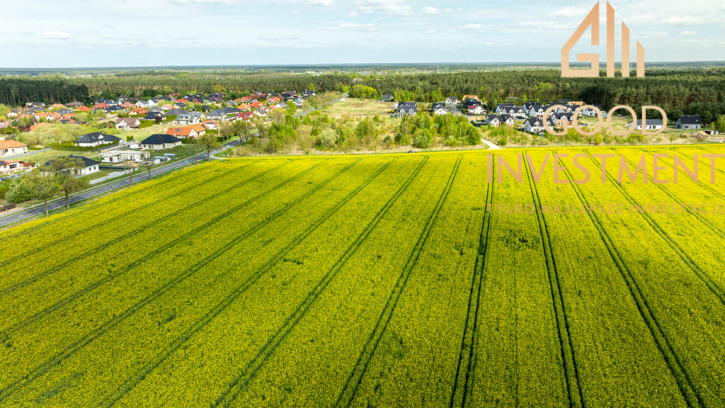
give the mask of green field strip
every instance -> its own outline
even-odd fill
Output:
[[[445,188],[438,200],[432,214],[429,217],[413,251],[410,255],[382,312],[379,317],[374,329],[367,341],[359,358],[336,401],[335,406],[350,406],[364,375],[368,365],[380,342],[402,293],[426,243],[432,228],[447,198],[457,174],[462,158],[459,156]]]
[[[113,393],[106,397],[98,406],[111,406],[125,395],[154,370],[193,336],[205,327],[213,318],[217,316],[232,303],[248,288],[283,259],[290,251],[302,242],[313,232],[326,222],[330,217],[368,186],[393,163],[389,162],[384,165],[362,184],[345,197],[323,217],[316,223],[312,225],[301,235],[286,247],[272,259],[260,268],[247,280],[208,313],[178,337],[167,347],[157,355]],[[413,178],[427,161],[421,161],[406,185],[409,185]],[[288,321],[293,320],[288,317]]]
[[[67,349],[41,364],[22,379],[17,381],[0,391],[0,402],[9,395],[8,392],[17,390],[19,385],[25,385],[52,368],[87,344],[98,337],[145,305],[194,273],[187,269],[185,273],[179,275],[171,281],[167,282],[160,290],[143,299],[121,314],[117,315],[72,344]],[[358,159],[316,186],[300,197],[286,204],[280,209],[237,237],[235,243],[253,234],[295,205],[314,194],[341,174],[350,170],[361,159]],[[207,228],[256,200],[252,198],[213,218],[202,226],[185,235],[196,234],[203,228]],[[108,277],[84,289],[83,293],[77,293],[71,298],[64,299],[64,305],[79,298],[84,294],[102,285],[115,277]],[[124,269],[127,271],[153,258],[152,254],[136,261]],[[157,249],[154,253],[162,252],[174,245],[169,244],[164,247]],[[44,313],[46,315],[63,305],[58,304],[54,309]],[[179,242],[183,236],[173,240]],[[267,195],[266,191],[259,196]]]
[[[689,214],[693,216],[698,220],[705,226],[721,238],[725,239],[725,233],[720,228],[713,224],[712,220],[708,220],[698,212],[695,211]],[[655,186],[662,192],[675,202],[684,205],[689,205],[687,203],[671,192],[661,184],[657,184],[653,183],[653,177],[648,174],[647,179],[651,182],[651,185]],[[629,166],[636,168],[636,164],[631,161],[630,159],[623,155]],[[591,153],[587,151],[587,153],[591,158]]]
[[[531,202],[531,192],[525,181],[517,183],[510,177],[504,177],[501,183],[495,185],[490,231],[482,280],[478,322],[466,398],[466,407],[509,406],[569,407],[568,388],[561,352],[559,333],[552,305],[552,297],[542,240],[536,216],[498,211],[497,207]]]
[[[17,237],[27,235],[45,228],[53,226],[57,223],[64,221],[75,221],[76,216],[98,210],[98,206],[102,205],[121,204],[126,206],[128,198],[143,194],[156,188],[161,184],[175,186],[175,182],[182,184],[196,181],[197,178],[202,178],[210,168],[208,166],[196,166],[192,169],[186,169],[174,172],[175,178],[173,181],[163,178],[145,182],[142,184],[133,185],[130,189],[124,190],[124,194],[120,195],[114,194],[96,199],[90,204],[86,203],[83,207],[66,211],[61,214],[54,215],[49,219],[42,219],[29,222],[12,229],[13,233],[0,237],[0,246],[7,241],[14,241]],[[181,178],[180,175],[188,175],[190,178]]]
[[[683,261],[718,298],[724,306],[725,304],[725,293],[718,283],[689,256],[658,223],[652,216],[646,213],[637,212]],[[635,206],[639,203],[607,172],[607,178],[609,181],[631,205]],[[596,164],[596,160],[589,154],[590,159]]]
[[[434,156],[430,159],[436,167],[422,173],[411,187],[388,212],[336,277],[311,306],[306,314],[272,354],[247,386],[230,405],[241,406],[280,405],[279,397],[291,406],[328,406],[332,405],[362,350],[377,319],[396,283],[399,274],[415,245],[415,240],[409,238],[419,235],[435,205],[434,201],[428,198],[440,196],[455,161]],[[267,340],[267,335],[258,339],[244,341],[255,344],[255,349],[241,344],[235,346],[248,356],[240,361],[248,361]],[[207,379],[205,383],[214,386],[224,379]],[[257,310],[256,304],[250,298],[247,308]],[[229,367],[241,365],[234,360]],[[298,303],[286,309],[292,312]],[[416,205],[416,211],[410,211],[411,205]],[[305,253],[301,247],[298,257]],[[207,404],[206,400],[200,400],[199,404]],[[298,392],[287,392],[291,388]],[[254,327],[246,323],[244,327]],[[163,378],[155,381],[163,383]]]
[[[581,389],[575,351],[572,343],[569,319],[561,287],[561,281],[553,252],[549,230],[544,214],[540,211],[536,211],[537,218],[543,246],[549,278],[554,311],[558,329],[565,374],[567,378],[569,405],[573,407],[581,407],[585,405]],[[529,166],[524,166],[533,201],[536,208],[541,208],[542,203]]]
[[[307,296],[285,320],[283,324],[267,341],[255,356],[231,382],[211,406],[228,406],[250,382],[260,369],[290,332],[305,315],[311,306],[345,265],[371,233],[378,225],[380,221],[416,178],[420,172],[425,162],[421,162],[410,175],[405,182],[393,195],[375,215],[362,232],[328,271]]]
[[[277,169],[277,167],[267,170],[241,182],[238,184],[234,184],[222,190],[207,197],[201,197],[198,201],[190,203],[152,221],[147,224],[147,228],[137,228],[118,237],[113,237],[108,241],[113,240],[115,245],[143,233],[150,233],[149,228],[166,221],[185,212],[198,209],[197,204],[216,199],[257,181]],[[80,253],[67,260],[57,263],[53,262],[54,266],[46,271],[39,273],[12,285],[0,291],[0,300],[4,300],[5,297],[19,290],[39,282],[42,279],[52,275],[60,271],[68,270],[70,266],[79,261],[100,253],[105,250],[109,249],[106,242],[101,241],[99,245],[94,248],[89,250],[84,250],[82,246]],[[272,191],[281,188],[288,183],[297,179],[321,164],[320,162],[317,165],[309,168],[298,174],[294,177],[287,180],[281,185],[276,186]],[[19,296],[12,300],[22,301],[22,297]],[[0,331],[0,336],[6,333],[4,329]],[[112,235],[116,232],[112,230],[108,233]],[[33,272],[29,267],[25,272]],[[264,196],[259,194],[255,199]]]
[[[700,397],[692,385],[692,381],[685,370],[681,363],[681,359],[674,351],[666,335],[650,307],[633,273],[630,271],[603,225],[602,221],[596,212],[589,212],[588,216],[597,231],[620,275],[626,284],[628,290],[659,351],[666,362],[671,374],[675,378],[679,391],[689,407],[699,407],[704,406]],[[578,184],[571,182],[570,184],[580,201],[586,205],[590,205]],[[565,173],[570,181],[575,180],[567,168]]]
[[[356,406],[445,406],[449,403],[460,354],[459,350],[470,299],[470,288],[478,253],[480,227],[483,221],[483,205],[486,195],[485,160],[470,165],[465,155],[458,174],[403,292],[377,349],[372,356],[351,405]]]
[[[716,356],[725,355],[725,317],[720,299],[704,284],[658,234],[652,232],[651,226],[641,216],[627,212],[620,214],[599,211],[597,215],[603,228],[636,282],[643,296],[676,355],[680,357],[679,361],[692,380],[692,385],[707,406],[717,406],[724,403],[725,388],[721,380],[725,374],[725,366]],[[589,203],[610,203],[622,194],[612,183],[600,184],[578,184],[579,189]],[[599,168],[598,164],[589,162],[590,170]]]
[[[483,277],[485,266],[488,259],[486,253],[488,248],[492,213],[488,208],[492,208],[495,183],[489,183],[484,201],[483,218],[479,234],[478,253],[472,276],[463,335],[462,337],[455,379],[453,383],[449,407],[464,407],[469,396],[473,379],[472,368],[476,353],[477,333]],[[492,180],[496,177],[495,170],[492,169]]]
[[[256,272],[265,269],[264,265],[281,261],[285,256],[284,252],[306,238],[316,225],[318,227],[323,223],[332,216],[332,212],[344,206],[347,200],[345,197],[350,198],[353,193],[357,194],[379,175],[388,168],[391,162],[386,162],[381,166],[375,165],[375,174],[370,174],[366,169],[364,173],[357,172],[351,176],[355,178],[362,178],[362,184],[351,192],[350,191],[357,183],[357,182],[349,187],[337,188],[340,194],[348,194],[344,197],[340,197],[342,202],[336,202],[335,207],[325,211],[318,219],[316,214],[315,216],[317,219],[312,226],[304,226],[305,230],[298,235],[295,233],[296,237],[294,237],[293,241],[285,246],[286,250],[284,249],[280,252],[275,250],[276,252],[269,261],[261,260],[266,263],[259,267],[249,271],[248,276],[237,276],[231,271],[220,271],[218,277],[214,278],[214,284],[211,286],[219,286],[214,293],[219,293],[220,298],[216,300],[212,298],[209,305],[202,310],[199,310],[199,318],[211,317],[212,314],[216,315],[224,310],[222,309],[217,309],[213,312],[208,310],[214,309],[214,304],[217,300],[221,301],[228,300],[228,296],[224,296],[227,290],[228,285],[233,284],[237,284],[240,279],[244,279],[244,285],[248,288],[257,279],[261,276]],[[222,263],[226,262],[223,256],[227,256],[231,252],[236,253],[231,246],[226,246],[212,255],[217,261],[217,263]],[[169,347],[173,348],[172,353],[176,349],[173,344],[170,345],[166,342],[164,342],[163,347],[159,347],[160,351],[169,350]],[[307,207],[309,211],[315,214],[316,208],[314,201],[311,206]],[[198,322],[198,320],[192,320],[188,322],[190,326],[196,326],[193,324]],[[325,197],[318,194],[313,196],[324,201]],[[180,328],[182,336],[185,332],[186,326]],[[347,186],[342,182],[345,180],[340,180],[339,186]],[[224,285],[220,279],[225,279],[229,281]],[[291,219],[296,216],[296,214],[288,214]],[[124,372],[121,378],[125,378],[128,374]],[[129,361],[134,361],[138,358],[130,358]],[[204,262],[204,265],[210,265],[209,262]],[[199,275],[199,279],[203,279],[203,276]],[[138,318],[142,318],[143,316],[139,314]],[[254,248],[250,248],[250,251],[254,251]],[[88,351],[84,354],[87,354],[92,351]],[[81,357],[75,359],[78,360],[83,358]],[[284,228],[284,223],[280,227]],[[255,252],[250,252],[250,256]],[[126,352],[124,348],[121,352]],[[264,239],[263,235],[260,239]],[[220,303],[216,303],[217,307]],[[348,171],[347,173],[353,173]],[[152,355],[148,357],[154,357]]]
[[[68,228],[64,229],[60,227],[53,228],[52,235],[59,238],[35,247],[26,244],[25,239],[20,247],[27,252],[22,252],[3,262],[11,269],[13,262],[22,261],[27,267],[28,257],[33,256],[33,262],[39,261],[38,253],[48,251],[45,255],[49,257],[58,258],[58,252],[51,250],[56,246],[68,243],[70,236],[74,240],[85,242],[92,239],[98,240],[98,228],[105,230],[117,227],[114,222],[119,221],[120,227],[137,228],[125,218],[137,218],[148,219],[144,216],[148,212],[161,211],[154,206],[165,204],[192,191],[205,187],[205,183],[217,177],[226,177],[242,169],[233,168],[194,183],[191,187],[184,184],[176,191],[166,191],[162,197],[147,203],[137,201],[133,204],[140,204],[139,206],[120,213],[97,223],[90,223],[84,226],[83,231],[72,230]],[[169,213],[160,213],[156,216],[170,216]],[[64,248],[63,256],[68,252],[68,248]],[[71,230],[68,234],[63,234],[67,230]],[[89,249],[83,246],[83,252]],[[0,298],[4,291],[0,290]],[[264,175],[259,173],[258,177]]]

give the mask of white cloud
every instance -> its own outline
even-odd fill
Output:
[[[568,6],[563,8],[562,8],[550,13],[550,16],[573,17],[582,16],[586,14],[587,10]]]
[[[365,13],[370,13],[403,16],[411,14],[411,7],[404,1],[395,2],[388,0],[359,0],[355,2],[358,12]]]
[[[423,13],[428,14],[440,14],[441,12],[441,10],[437,8],[433,7],[426,6],[423,10]]]
[[[60,31],[45,31],[40,33],[41,37],[47,40],[63,40],[70,39],[71,35],[68,33]]]
[[[695,35],[698,33],[694,31],[689,31],[685,30],[687,31],[681,31],[680,34],[683,35]]]
[[[375,26],[373,23],[368,24],[358,23],[346,21],[339,21],[335,26],[326,27],[326,29],[333,30],[358,30],[373,31]]]
[[[335,1],[336,0],[308,0],[308,4],[318,6],[328,7],[334,5]]]

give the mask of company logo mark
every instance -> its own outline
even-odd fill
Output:
[[[591,27],[591,45],[599,46],[600,28],[599,18],[600,10],[598,1],[561,50],[561,69],[562,77],[573,78],[594,78],[599,77],[599,54],[591,53],[577,54],[577,62],[589,62],[591,65],[589,69],[570,69],[570,52],[589,27]],[[607,29],[607,69],[607,77],[615,77],[615,12],[612,6],[607,1],[607,15],[606,19]],[[630,77],[630,31],[627,25],[623,21],[621,25],[622,39],[622,77]],[[637,53],[636,73],[637,77],[645,77],[645,52],[638,40],[636,43]]]

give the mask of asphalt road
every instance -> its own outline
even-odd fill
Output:
[[[128,178],[124,178],[113,182],[93,187],[77,194],[70,196],[69,200],[71,204],[99,196],[113,191],[128,186],[129,182]],[[8,225],[34,217],[45,213],[45,208],[42,204],[0,218],[0,227],[4,227]],[[195,163],[194,157],[184,159],[151,170],[151,177],[166,173],[191,165]],[[48,210],[50,211],[65,207],[65,197],[48,201]],[[138,171],[133,173],[133,184],[150,178],[148,171]],[[235,146],[239,143],[237,140],[225,144],[223,148],[212,152],[212,156],[227,148]],[[199,157],[203,158],[205,154],[200,154]]]

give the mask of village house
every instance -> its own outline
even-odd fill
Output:
[[[80,159],[82,162],[82,168],[76,171],[76,175],[83,176],[95,173],[100,171],[99,166],[100,162],[81,156],[69,155],[68,158],[75,159]],[[44,165],[49,166],[54,162],[51,160]],[[66,158],[64,157],[58,157],[61,158]]]
[[[527,132],[532,133],[539,133],[545,130],[543,119],[537,118],[529,118],[525,120],[523,129]],[[548,119],[547,121],[550,128],[552,128],[555,126],[551,119]]]
[[[12,156],[27,153],[27,145],[19,142],[15,140],[9,139],[0,138],[0,157],[7,156]]]
[[[0,175],[5,175],[12,174],[20,172],[28,171],[37,166],[30,162],[26,161],[16,161],[0,160]]]
[[[168,128],[166,134],[169,135],[174,136],[178,138],[187,138],[194,139],[200,136],[196,130],[189,126],[184,126],[186,127]]]
[[[144,150],[157,150],[170,149],[181,145],[182,141],[178,138],[172,135],[168,134],[154,134],[145,139],[141,143],[141,148]]]
[[[116,124],[116,128],[119,129],[138,129],[140,125],[140,121],[136,118],[117,118],[115,122]]]
[[[662,129],[663,125],[662,121],[658,119],[648,119],[646,120],[645,129],[648,130],[657,130]],[[642,130],[642,119],[638,119],[635,128],[635,130]],[[630,122],[628,126],[632,127],[632,122]]]
[[[470,105],[467,110],[468,114],[471,115],[482,115],[486,113],[486,112],[482,105],[480,104],[473,104],[475,105]]]
[[[682,115],[677,119],[676,124],[676,128],[685,130],[700,129],[702,128],[703,122],[699,115]]]
[[[77,139],[74,143],[76,146],[83,147],[95,147],[103,145],[118,143],[121,139],[115,136],[103,134],[99,132],[89,133],[90,134],[83,135]]]
[[[115,150],[112,151],[101,153],[102,162],[107,163],[121,163],[131,161],[138,163],[142,162],[149,157],[149,153],[144,151]]]
[[[178,115],[176,121],[177,124],[182,125],[187,125],[200,123],[203,119],[202,113],[198,112],[186,112]]]
[[[399,117],[408,116],[412,116],[416,115],[417,111],[417,103],[413,102],[407,102],[405,103],[399,103],[396,108],[395,116]]]
[[[394,95],[384,94],[381,99],[382,102],[393,102],[394,100]]]

